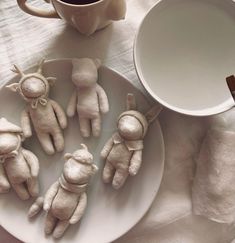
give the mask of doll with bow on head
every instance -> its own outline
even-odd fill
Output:
[[[113,135],[108,141],[101,152],[101,158],[105,160],[105,165],[103,171],[103,181],[106,183],[112,183],[113,188],[117,189],[121,188],[124,184],[129,175],[134,176],[138,173],[142,163],[142,154],[144,147],[143,141],[146,134],[148,130],[149,125],[158,115],[163,108],[159,106],[155,106],[146,113],[145,115],[138,111],[137,110],[135,98],[133,94],[127,94],[127,111],[123,112],[119,117],[117,123],[117,131]]]
[[[17,194],[22,200],[26,200],[30,198],[38,195],[39,189],[38,183],[39,163],[37,157],[31,152],[25,149],[21,146],[23,138],[23,133],[21,128],[16,125],[11,123],[4,118],[1,118],[0,121],[0,193],[5,193],[9,191],[11,187],[14,189]]]
[[[64,165],[63,171],[59,179],[49,188],[44,197],[39,197],[31,207],[28,214],[30,218],[39,213],[42,208],[47,212],[45,224],[45,234],[53,234],[53,238],[60,238],[64,233],[70,224],[75,224],[80,221],[85,211],[87,204],[87,190],[88,184],[92,176],[97,172],[98,168],[93,162],[93,157],[86,146],[87,145],[81,144],[82,148],[76,151],[72,154],[67,153],[64,157],[66,161]]]
[[[45,60],[42,60],[36,73],[24,74],[16,65],[13,71],[20,74],[21,78],[19,83],[14,83],[7,86],[10,90],[14,92],[18,92],[27,103],[28,103],[26,109],[22,113],[21,118],[21,122],[24,135],[26,138],[32,136],[32,132],[31,128],[30,121],[31,120],[40,143],[45,152],[50,155],[54,154],[55,150],[59,152],[63,151],[64,147],[64,138],[61,130],[67,128],[67,119],[65,114],[63,110],[58,103],[53,100],[48,98],[49,91],[50,85],[53,85],[55,81],[55,77],[44,77],[42,73],[42,67]]]

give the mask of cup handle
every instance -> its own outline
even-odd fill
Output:
[[[60,18],[56,11],[54,10],[48,10],[48,11],[41,9],[37,8],[26,3],[28,1],[26,0],[17,0],[17,2],[20,8],[25,12],[34,16],[48,18]],[[50,1],[45,1],[48,2]]]

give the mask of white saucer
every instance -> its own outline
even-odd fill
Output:
[[[134,54],[135,63],[138,74],[144,86],[147,90],[156,100],[172,110],[189,115],[202,116],[216,114],[227,110],[231,108],[235,105],[234,101],[226,82],[226,78],[235,74],[235,2],[231,0],[161,0],[150,10],[144,19],[139,29],[135,43]]]
[[[63,237],[62,242],[70,243],[74,242],[85,243],[105,243],[113,241],[131,229],[144,215],[151,205],[158,191],[162,178],[164,163],[164,145],[161,129],[157,120],[150,126],[148,134],[145,141],[145,147],[142,167],[139,173],[136,177],[130,178],[123,189],[116,191],[108,185],[104,185],[101,179],[101,174],[103,166],[103,162],[99,159],[99,154],[106,141],[111,135],[115,131],[116,119],[121,112],[125,110],[125,103],[126,95],[129,91],[135,94],[140,110],[146,111],[149,107],[143,95],[127,80],[117,73],[105,67],[101,67],[99,74],[99,83],[103,86],[107,93],[109,98],[111,110],[107,115],[103,117],[103,131],[100,139],[82,139],[79,134],[79,130],[77,117],[69,121],[69,128],[65,131],[66,147],[64,152],[72,152],[78,148],[81,143],[86,143],[93,154],[94,154],[95,162],[100,168],[100,170],[91,183],[88,194],[88,207],[80,225],[75,225],[71,226]],[[0,224],[10,233],[24,242],[31,243],[43,243],[54,242],[52,237],[45,238],[43,230],[44,226],[45,214],[43,213],[32,221],[27,220],[27,211],[33,201],[23,202],[18,199],[14,192],[4,195],[0,195]],[[71,78],[71,60],[67,59],[61,60],[53,60],[45,63],[43,69],[45,76],[53,76],[57,77],[56,85],[51,89],[50,96],[61,104],[65,109],[73,89]],[[41,194],[44,194],[50,185],[60,176],[64,162],[62,153],[51,157],[45,155],[42,151],[38,142],[34,137],[25,142],[24,147],[32,150],[40,159],[41,170],[40,174]],[[20,114],[25,104],[19,95],[10,92],[3,87],[0,91],[0,113],[2,117],[6,117],[10,121],[20,125]],[[19,81],[18,76],[9,82],[15,82]]]

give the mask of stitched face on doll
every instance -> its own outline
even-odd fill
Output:
[[[129,140],[138,140],[142,138],[143,134],[143,127],[139,120],[136,118],[135,117],[126,115],[126,116],[121,117],[118,122],[117,128],[119,133],[124,139]]]
[[[82,149],[78,150],[72,154],[65,154],[65,159],[67,160],[65,163],[64,167],[63,174],[65,178],[69,183],[76,184],[80,185],[88,183],[92,175],[94,175],[98,169],[93,163],[93,158],[92,154],[89,153],[86,147]]]
[[[99,68],[101,64],[100,60],[96,59],[84,58],[80,58],[82,59],[73,59],[72,64],[73,64],[72,79],[73,83],[78,87],[83,88],[90,87],[96,84],[96,83],[98,79],[98,68]]]
[[[8,154],[12,152],[17,150],[19,146],[20,140],[19,135],[18,135],[14,133],[0,133],[0,155],[3,155]]]

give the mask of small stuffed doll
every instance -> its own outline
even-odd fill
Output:
[[[65,154],[64,158],[66,161],[64,165],[63,172],[61,176],[49,189],[46,193],[45,198],[39,197],[31,207],[28,214],[30,218],[39,213],[42,207],[47,213],[45,224],[45,234],[53,234],[53,238],[60,238],[64,233],[70,224],[75,224],[79,222],[85,211],[87,204],[87,196],[86,191],[90,180],[92,176],[97,172],[98,168],[93,162],[93,157],[84,144],[81,144],[82,148],[76,151],[72,154]]]
[[[96,59],[95,60],[87,58],[83,58],[79,59],[73,59],[72,62],[73,67],[72,72],[72,80],[76,87],[69,102],[67,109],[67,115],[72,118],[77,110],[81,134],[84,137],[89,137],[92,131],[93,136],[97,137],[100,135],[101,127],[101,114],[106,114],[109,110],[109,104],[107,96],[105,92],[101,86],[97,84],[98,76],[98,70],[101,65],[100,60]]]
[[[18,92],[28,104],[26,108],[22,113],[21,118],[21,122],[24,135],[26,138],[32,136],[32,132],[30,122],[30,118],[32,122],[38,138],[45,152],[49,155],[55,154],[55,150],[59,152],[63,151],[64,147],[64,140],[63,135],[61,129],[65,129],[67,125],[67,119],[65,114],[62,108],[55,101],[48,98],[49,91],[50,85],[53,85],[55,81],[55,77],[49,77],[47,78],[42,75],[42,66],[45,60],[42,60],[36,73],[24,74],[16,65],[13,71],[20,74],[21,78],[19,83],[14,83],[7,86],[10,90],[14,92]]]
[[[104,183],[112,183],[113,188],[117,189],[121,188],[124,184],[126,180],[129,175],[134,176],[137,174],[141,166],[142,160],[142,152],[144,147],[143,140],[147,132],[149,124],[156,118],[162,109],[160,106],[156,106],[151,109],[144,115],[136,110],[136,105],[135,98],[133,94],[127,94],[127,111],[123,112],[119,117],[117,123],[117,131],[108,141],[101,152],[101,158],[106,160],[105,165],[103,171],[103,179]]]
[[[21,128],[11,123],[4,118],[1,118],[0,121],[0,193],[5,193],[9,191],[11,187],[15,190],[20,199],[25,200],[38,195],[39,191],[38,179],[39,167],[39,163],[37,157],[31,152],[22,148],[23,133]]]

